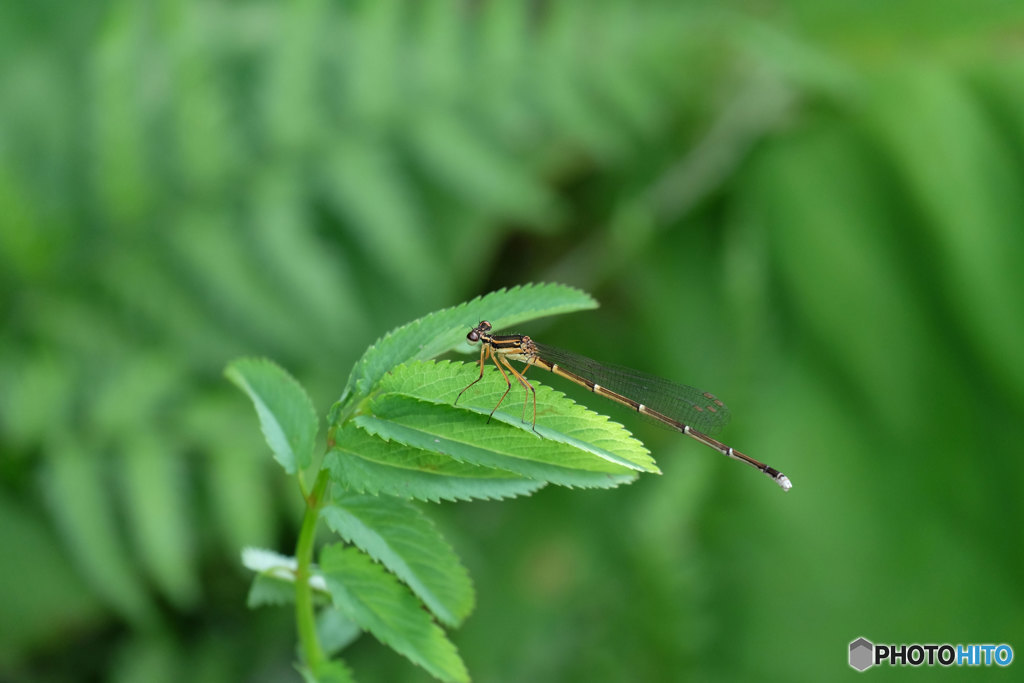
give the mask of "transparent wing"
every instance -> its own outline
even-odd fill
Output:
[[[626,367],[603,363],[566,350],[536,343],[541,359],[557,364],[564,369],[642,404],[653,410],[702,432],[712,433],[718,430],[728,422],[730,415],[728,408],[712,394],[690,386],[676,383]]]

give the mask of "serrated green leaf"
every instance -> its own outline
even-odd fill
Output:
[[[323,548],[320,566],[336,607],[362,628],[370,632],[379,640],[442,681],[469,681],[468,673],[453,644],[449,641],[440,627],[432,621],[413,594],[391,574],[360,550],[336,544]]]
[[[353,421],[373,434],[476,464],[503,469],[564,485],[577,486],[617,485],[593,476],[596,472],[621,476],[629,470],[659,472],[645,447],[620,425],[566,398],[563,394],[535,382],[537,406],[537,433],[532,432],[532,395],[526,398],[521,389],[505,403],[490,421],[488,415],[508,388],[498,372],[487,370],[482,380],[460,398],[458,406],[452,405],[460,392],[479,375],[476,365],[446,362],[412,362],[396,368],[379,383],[378,392],[367,400]]]
[[[318,425],[317,417],[311,400],[300,384],[278,365],[266,359],[244,358],[232,362],[225,371],[226,376],[249,395],[256,409],[264,436],[274,453],[275,458],[289,474],[308,467],[311,462]]]
[[[362,549],[406,583],[423,602],[441,621],[450,626],[457,626],[472,610],[474,599],[473,589],[468,573],[454,552],[430,521],[413,505],[395,498],[349,494],[343,494],[322,509],[321,514],[331,528],[346,540]]]
[[[567,445],[545,440],[516,426],[497,420],[488,423],[485,416],[467,416],[467,411],[395,394],[389,394],[372,399],[367,408],[370,414],[356,416],[354,421],[369,432],[400,443],[438,452],[468,463],[504,469],[526,476],[569,487],[612,487],[635,480],[636,472]]]
[[[622,425],[568,398],[562,393],[537,381],[535,377],[529,380],[536,390],[537,422],[536,431],[546,439],[559,441],[586,451],[608,461],[631,469],[653,473],[660,473],[647,448]],[[494,368],[486,367],[483,379],[459,397],[460,392],[480,376],[478,363],[438,362],[406,363],[395,369],[378,385],[381,393],[396,393],[450,406],[458,399],[458,406],[489,416],[509,386]],[[513,383],[513,388],[495,413],[495,419],[502,419],[519,428],[532,430],[533,397]]]
[[[497,328],[540,317],[597,307],[597,302],[587,294],[579,290],[559,284],[528,284],[507,290],[503,289],[444,310],[429,314],[390,332],[369,348],[355,365],[341,399],[343,401],[354,393],[358,396],[366,395],[377,381],[393,366],[411,360],[425,360],[452,349],[464,341],[469,330],[482,319],[490,320]]]
[[[332,478],[343,489],[376,495],[383,494],[432,502],[442,500],[500,499],[530,494],[547,484],[505,470],[483,467],[455,460],[445,455],[380,439],[351,424],[347,424],[335,433],[335,445],[325,457],[324,465],[330,469]]]

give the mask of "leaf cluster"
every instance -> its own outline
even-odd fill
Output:
[[[354,367],[346,389],[329,416],[327,447],[312,491],[306,494],[308,509],[296,559],[248,550],[245,564],[258,572],[249,604],[278,604],[295,598],[307,680],[335,680],[351,676],[346,667],[325,657],[314,631],[302,628],[312,620],[310,590],[326,596],[339,618],[365,631],[443,681],[467,681],[468,672],[440,625],[457,627],[473,608],[474,596],[468,573],[431,521],[410,501],[469,500],[527,495],[549,483],[572,487],[610,487],[633,481],[640,471],[658,472],[646,449],[620,426],[541,385],[536,388],[537,428],[516,410],[491,413],[510,385],[495,371],[472,364],[424,360],[456,347],[476,319],[488,316],[503,324],[594,306],[596,302],[580,291],[554,284],[506,289],[424,317],[395,330],[370,347]],[[312,404],[300,385],[274,363],[261,359],[240,359],[230,365],[225,374],[252,398],[267,443],[286,472],[299,478],[313,466],[317,420]],[[307,551],[318,517],[343,540],[323,547],[313,568]],[[456,406],[455,397],[483,371],[484,379]]]

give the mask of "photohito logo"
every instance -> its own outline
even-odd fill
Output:
[[[859,671],[863,671],[875,665],[883,664],[905,666],[938,665],[946,667],[953,666],[1007,666],[1013,662],[1013,648],[1006,644],[956,644],[896,644],[877,645],[861,637],[849,643],[849,665]]]

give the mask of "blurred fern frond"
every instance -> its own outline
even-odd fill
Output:
[[[700,45],[687,37],[688,12],[668,2],[634,13],[629,2],[560,3],[544,10],[524,3],[140,3],[113,0],[52,15],[9,4],[0,9],[0,26],[34,28],[33,39],[6,40],[0,84],[0,300],[8,317],[0,344],[0,440],[12,463],[5,471],[9,490],[54,527],[76,569],[110,611],[138,624],[160,619],[160,602],[186,612],[215,597],[201,588],[203,567],[244,544],[265,545],[278,528],[272,504],[254,514],[246,500],[277,498],[254,455],[261,451],[218,375],[227,357],[263,353],[304,371],[318,400],[327,401],[342,389],[343,371],[378,330],[456,299],[485,273],[506,224],[528,231],[553,230],[563,212],[554,184],[572,169],[629,159],[638,141],[655,139],[673,125],[694,82],[710,76],[677,70]],[[0,662],[16,660],[24,644],[52,638],[32,620],[0,656]]]

